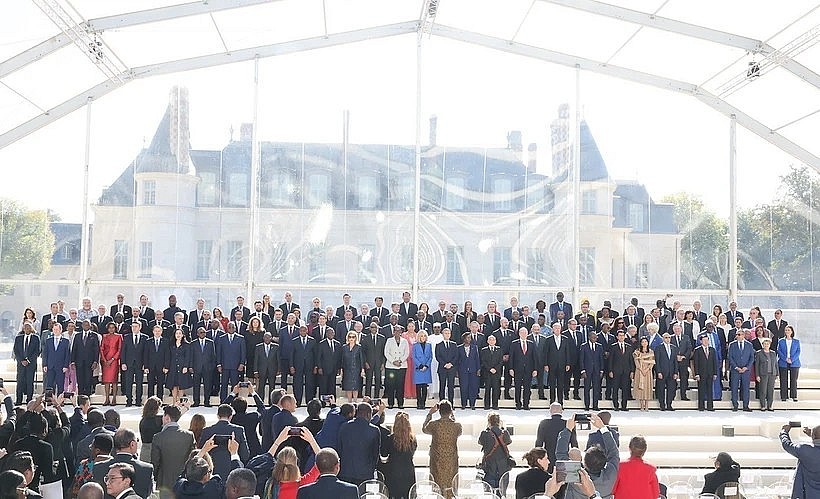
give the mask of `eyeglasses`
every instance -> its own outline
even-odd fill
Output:
[[[123,479],[126,477],[120,476],[109,476],[107,475],[103,477],[105,483],[108,483],[114,480],[119,479]]]

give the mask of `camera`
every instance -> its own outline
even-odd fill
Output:
[[[302,433],[302,428],[300,427],[291,427],[288,434],[291,436],[300,436]]]
[[[802,425],[800,421],[789,421],[789,423],[788,423],[791,428],[800,428]]]
[[[72,392],[63,392],[63,397],[66,399],[70,398],[74,396],[74,393]]]
[[[580,483],[580,476],[581,462],[575,461],[557,461],[555,464],[555,469],[556,479],[558,482],[575,483]]]
[[[250,385],[250,383],[246,381],[243,381],[239,383],[239,387],[242,388],[248,388]]]
[[[48,387],[45,389],[44,396],[44,402],[47,403],[53,403],[53,400],[54,388]]]
[[[227,447],[227,442],[231,439],[231,435],[214,435],[213,439],[215,444],[219,446]]]
[[[574,414],[574,420],[576,424],[579,429],[591,429],[591,413],[584,412]]]
[[[321,402],[326,403],[330,403],[332,399],[332,396],[330,395],[321,395]]]
[[[189,399],[187,398],[189,397],[181,397],[180,399],[180,403],[183,404],[187,404]]]

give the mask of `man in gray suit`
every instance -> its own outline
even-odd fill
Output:
[[[178,406],[164,406],[163,428],[154,438],[151,449],[151,462],[154,467],[154,475],[158,489],[172,489],[177,479],[183,470],[186,462],[191,452],[195,447],[193,434],[189,431],[181,428],[178,423],[182,413]]]
[[[107,434],[113,437],[114,433],[104,427],[105,423],[105,417],[102,411],[94,409],[87,413],[87,425],[91,428],[90,433],[77,443],[75,455],[75,462],[80,462],[84,459],[91,458],[91,453],[90,446],[97,434]]]
[[[266,399],[265,388],[268,384],[272,390],[275,386],[275,382],[279,369],[279,346],[272,342],[272,336],[270,332],[265,332],[263,339],[263,343],[256,345],[254,353],[254,363],[255,375],[257,379],[257,391],[263,399]]]
[[[154,490],[153,465],[135,458],[138,447],[136,435],[133,431],[127,428],[119,428],[114,435],[114,446],[116,453],[112,459],[95,464],[93,468],[93,480],[105,488],[104,478],[114,463],[126,463],[132,466],[135,471],[133,483],[133,488],[140,497],[145,498],[149,497]],[[106,494],[106,499],[114,499],[111,495]]]

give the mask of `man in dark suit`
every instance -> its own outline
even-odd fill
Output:
[[[356,416],[353,420],[343,424],[339,430],[339,443],[338,450],[341,462],[340,473],[344,481],[358,485],[365,481],[373,478],[379,460],[381,440],[381,434],[377,427],[370,423],[372,416],[372,408],[370,404],[362,403],[357,406]]]
[[[509,321],[505,318],[501,318],[500,323],[500,327],[486,335],[486,339],[489,339],[489,336],[494,336],[496,339],[496,343],[501,349],[503,353],[503,360],[504,364],[503,369],[503,382],[504,398],[508,400],[512,399],[510,392],[512,388],[512,378],[508,373],[509,369],[509,353],[510,343],[517,338],[517,332],[508,328]]]
[[[63,392],[65,374],[68,370],[71,359],[69,339],[62,337],[62,327],[59,323],[55,323],[52,327],[52,336],[46,339],[42,344],[43,366],[43,370],[45,374],[44,388],[48,387],[54,388],[54,394],[59,394]]]
[[[239,448],[238,452],[240,459],[243,463],[247,463],[250,456],[249,448],[247,443],[244,428],[230,422],[234,414],[233,408],[229,405],[225,404],[221,404],[217,410],[218,421],[214,424],[203,429],[198,445],[201,448],[212,437],[216,435],[230,435],[232,439],[239,443]],[[222,476],[227,476],[230,471],[231,465],[231,457],[226,446],[219,444],[209,452],[213,461],[213,473]]]
[[[552,336],[543,341],[546,345],[546,366],[549,380],[550,402],[557,402],[562,404],[566,387],[566,373],[570,371],[571,367],[570,362],[570,340],[562,335],[562,329],[561,324],[556,322],[552,327]]]
[[[678,350],[677,356],[678,366],[678,377],[680,393],[680,399],[684,401],[689,401],[687,394],[689,382],[689,367],[692,354],[693,346],[689,338],[682,333],[682,327],[680,323],[676,323],[672,325],[672,331],[671,342]]]
[[[96,325],[96,331],[104,331],[108,323],[113,321],[113,319],[108,313],[108,308],[104,305],[98,305],[98,314],[90,318],[91,324]]]
[[[418,312],[418,305],[411,302],[411,296],[410,292],[405,291],[402,295],[402,302],[400,305],[400,315],[406,319],[411,318],[415,318]]]
[[[211,339],[207,337],[207,330],[203,327],[197,328],[197,338],[191,343],[193,378],[193,406],[196,407],[200,405],[200,396],[201,386],[204,391],[204,403],[205,407],[210,407],[210,396],[213,379],[213,368],[217,363],[215,342]]]
[[[462,336],[462,344],[457,347],[457,365],[462,409],[469,407],[474,410],[476,400],[478,395],[480,367],[479,350],[472,342],[471,335],[465,332]]]
[[[208,311],[205,307],[205,302],[203,298],[198,298],[196,302],[196,307],[189,312],[186,323],[190,331],[196,331],[200,326],[198,325],[206,320],[205,315]],[[208,315],[208,320],[210,317],[210,312]]]
[[[156,395],[161,398],[164,391],[165,377],[170,367],[170,345],[168,339],[163,337],[163,331],[160,325],[154,325],[152,331],[153,335],[143,347],[144,361],[143,359],[144,372],[147,376],[147,396],[150,397]]]
[[[115,317],[117,313],[121,313],[123,315],[123,319],[126,320],[130,319],[133,315],[131,306],[124,303],[124,295],[120,292],[116,297],[116,303],[109,308],[109,314],[111,317]]]
[[[340,372],[342,364],[343,345],[335,339],[335,331],[327,328],[327,333],[328,337],[318,342],[316,354],[316,363],[318,378],[318,383],[319,395],[331,395],[336,396],[336,377]]]
[[[656,395],[661,411],[674,411],[672,405],[678,385],[678,348],[671,343],[671,336],[668,332],[663,334],[662,339],[662,344],[654,350],[655,359]]]
[[[104,496],[107,499],[142,499],[134,489],[137,478],[136,471],[133,465],[123,462],[116,462],[106,467],[106,473],[102,478],[103,484],[102,486],[106,492]]]
[[[632,347],[625,343],[625,335],[624,331],[618,331],[616,337],[618,341],[610,347],[609,368],[609,378],[613,385],[612,392],[612,398],[614,410],[628,411],[627,402],[631,393],[631,380],[634,376],[634,371],[635,367]],[[618,399],[619,390],[620,392],[620,407]]]
[[[141,324],[134,321],[131,325],[131,334],[123,336],[120,359],[120,365],[122,372],[122,384],[123,392],[126,397],[126,407],[132,407],[134,400],[133,393],[136,388],[136,403],[138,407],[142,405],[144,366],[143,362],[145,357],[144,348],[148,341],[148,337],[142,334]]]
[[[220,400],[224,400],[227,396],[228,390],[228,385],[233,386],[237,384],[240,378],[244,373],[245,364],[247,357],[245,338],[237,333],[234,324],[229,322],[227,334],[218,337],[215,343],[217,368],[221,374],[222,380],[220,391]]]
[[[293,385],[293,392],[298,407],[301,403],[304,394],[305,403],[312,399],[315,393],[315,376],[317,372],[316,361],[316,343],[314,339],[307,334],[307,326],[303,325],[299,327],[299,335],[292,340],[293,349],[289,369],[294,378]]]
[[[376,296],[374,300],[375,307],[370,310],[370,317],[379,317],[379,324],[383,325],[387,323],[390,312],[388,308],[384,307],[383,303],[384,301],[381,296]]]
[[[95,464],[92,471],[94,481],[105,486],[104,478],[114,463],[125,463],[133,467],[136,475],[133,483],[135,492],[141,497],[148,497],[155,489],[153,470],[153,465],[135,458],[138,448],[137,437],[133,430],[126,428],[120,428],[115,432],[113,437],[115,453],[112,459]]]
[[[498,410],[498,402],[500,395],[501,381],[501,377],[503,370],[503,364],[504,352],[501,347],[497,345],[497,341],[496,336],[491,335],[487,337],[488,346],[482,348],[480,353],[481,369],[485,377],[484,410]]]
[[[179,312],[183,313],[183,318],[187,317],[187,312],[183,309],[177,306],[177,300],[176,296],[172,294],[168,298],[168,307],[162,313],[163,319],[169,323],[173,323],[175,314]]]
[[[353,311],[355,316],[355,307],[350,303],[351,299],[351,295],[347,293],[343,293],[343,304],[335,310],[335,316],[339,319],[343,319],[345,311],[349,310]]]
[[[50,314],[46,314],[42,316],[41,321],[41,332],[50,331],[49,326],[49,321],[52,321],[52,323],[60,323],[61,325],[65,322],[66,318],[59,314],[58,304],[55,302],[50,304]]]
[[[432,322],[437,322],[444,323],[445,321],[447,310],[446,303],[443,299],[438,302],[438,309],[431,314],[431,318]]]
[[[701,331],[705,328],[705,323],[709,316],[701,309],[702,305],[700,300],[695,300],[693,303],[694,314],[694,318],[698,323]]]
[[[172,336],[169,331],[170,326],[172,322],[166,321],[163,317],[163,311],[154,311],[154,320],[148,322],[148,328],[150,332],[150,336],[153,336],[153,331],[155,326],[159,326],[162,332],[162,336],[167,339]]]
[[[254,354],[254,362],[255,376],[257,380],[257,390],[264,399],[265,397],[265,387],[269,384],[270,390],[274,389],[277,375],[279,371],[279,346],[272,342],[272,337],[271,333],[267,332],[263,334],[263,342],[256,346]]]
[[[457,346],[456,342],[451,341],[452,334],[449,329],[442,329],[443,341],[437,344],[434,353],[438,363],[439,389],[439,396],[440,400],[448,399],[452,404],[454,396],[454,387],[457,370],[458,357]]]
[[[236,301],[237,305],[232,308],[229,316],[230,320],[236,320],[237,318],[236,312],[240,311],[242,315],[238,317],[239,320],[247,323],[250,317],[251,313],[250,309],[244,305],[245,299],[242,295],[236,296]]]
[[[329,498],[344,499],[358,499],[358,490],[357,486],[338,479],[336,476],[340,470],[339,457],[334,449],[330,448],[322,448],[316,456],[316,465],[320,473],[320,476],[317,481],[311,484],[300,487],[297,493],[296,499],[325,499]]]
[[[519,307],[519,302],[517,297],[514,296],[510,298],[510,307],[509,307],[503,311],[503,317],[507,318],[508,320],[512,321],[514,320],[513,316],[513,312],[517,312],[519,319],[521,314],[521,310]],[[517,330],[517,328],[514,329]]]
[[[280,356],[279,363],[281,375],[281,388],[287,389],[287,380],[290,373],[290,366],[293,350],[293,339],[299,335],[299,328],[295,325],[296,321],[296,314],[288,314],[286,317],[286,324],[278,331],[278,342],[280,347],[279,354]]]
[[[557,313],[559,310],[564,312],[564,317],[568,318],[573,316],[573,310],[572,305],[564,301],[564,293],[560,291],[556,293],[556,302],[552,303],[549,307],[550,319],[550,324],[556,321],[557,317]]]
[[[236,333],[244,337],[246,334],[248,326],[248,323],[242,319],[243,311],[236,308],[232,313],[231,318],[231,322],[228,324],[232,324],[234,326]]]
[[[577,319],[571,318],[568,322],[568,328],[564,335],[571,341],[570,358],[570,364],[571,368],[569,373],[567,373],[567,385],[565,388],[565,398],[568,398],[568,391],[572,385],[572,397],[576,400],[580,400],[581,377],[580,356],[580,348],[587,340],[587,330],[578,328]],[[570,376],[574,380],[571,386],[569,380]]]
[[[335,330],[338,337],[342,338],[346,337],[347,331],[353,330],[354,326],[353,314],[352,310],[347,310],[344,314],[343,320],[339,321],[336,326]],[[367,320],[368,325],[370,320]]]
[[[714,380],[716,380],[719,372],[717,356],[714,348],[709,345],[709,335],[702,332],[699,336],[700,345],[694,349],[692,353],[695,378],[698,386],[698,410],[702,411],[706,410],[710,411],[714,411],[713,404],[713,394]]]
[[[514,378],[516,410],[524,409],[529,411],[529,405],[531,388],[530,384],[531,378],[540,375],[535,363],[536,351],[535,345],[531,341],[527,339],[528,333],[527,328],[523,327],[518,331],[519,337],[510,343],[509,358],[509,375]]]
[[[34,332],[31,323],[25,323],[23,327],[23,331],[15,337],[13,349],[13,356],[17,366],[16,405],[21,405],[25,394],[28,403],[34,397],[34,379],[37,366],[37,358],[40,356],[41,350],[40,338]]]
[[[785,335],[785,328],[788,324],[788,322],[782,319],[782,309],[777,309],[774,313],[774,319],[768,323],[767,328],[772,334],[772,344],[776,345],[780,338],[783,338]]]
[[[537,324],[533,326],[529,339],[533,344],[534,348],[533,357],[535,369],[538,373],[535,380],[538,391],[538,395],[541,400],[545,399],[544,388],[549,385],[545,378],[548,378],[547,369],[547,355],[548,339],[541,334],[541,326]]]
[[[752,412],[749,406],[751,370],[754,364],[754,349],[751,342],[745,340],[745,332],[741,330],[736,333],[737,340],[729,344],[728,351],[728,360],[730,372],[730,383],[732,410],[737,412],[738,408],[738,391],[740,391],[740,398],[743,404],[743,410],[747,412]]]
[[[279,336],[278,334],[281,329],[286,326],[286,322],[282,313],[279,308],[275,308],[273,316],[271,316],[271,321],[266,328],[266,329],[272,333],[274,339],[273,342],[279,344]]]
[[[289,290],[284,293],[284,302],[279,305],[280,310],[283,312],[283,316],[287,317],[288,314],[293,313],[294,310],[300,308],[299,304],[293,302],[292,299],[293,299],[292,294]]]
[[[741,324],[743,323],[744,315],[742,312],[737,310],[737,304],[735,301],[731,301],[729,304],[728,310],[726,311],[727,321],[729,324],[734,325],[735,323],[735,319],[739,317],[741,320]]]
[[[456,321],[453,313],[448,310],[445,315],[445,319],[442,325],[442,329],[449,329],[451,332],[451,338],[461,338],[461,336],[464,331],[461,331],[460,327]],[[479,345],[483,347],[485,345]]]
[[[231,394],[221,403],[230,405],[234,409],[234,414],[230,421],[234,425],[240,426],[243,428],[249,451],[251,457],[259,456],[270,448],[263,450],[260,441],[258,431],[262,416],[266,409],[264,402],[251,383],[249,383],[248,391],[248,395],[254,402],[256,406],[256,411],[248,412],[248,398],[240,396],[242,388],[238,385],[234,386]]]
[[[386,337],[379,333],[379,326],[376,324],[370,324],[367,333],[363,334],[360,341],[363,350],[365,374],[364,391],[363,395],[369,396],[373,398],[378,398],[382,388],[382,371],[384,364],[384,350],[386,341]]]
[[[592,407],[595,411],[599,410],[599,402],[601,395],[601,382],[605,371],[604,354],[604,347],[597,342],[597,334],[594,330],[590,330],[587,334],[588,341],[580,347],[579,361],[581,370],[580,374],[584,379],[584,406],[587,411]]]
[[[560,403],[554,402],[549,407],[550,417],[542,420],[538,425],[535,443],[535,447],[544,447],[549,457],[550,464],[547,472],[552,473],[556,459],[556,446],[559,432],[567,428],[566,422],[563,418],[563,408]],[[577,435],[574,427],[570,436],[570,443],[572,448],[578,447]]]

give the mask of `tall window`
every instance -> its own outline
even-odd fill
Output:
[[[197,188],[197,201],[200,206],[212,206],[216,205],[217,199],[216,192],[217,194],[217,177],[216,173],[210,172],[202,172],[199,174],[201,181]]]
[[[249,192],[248,183],[248,175],[244,173],[230,173],[228,180],[229,204],[235,206],[248,206],[248,196]]]
[[[210,272],[213,248],[213,241],[209,240],[198,240],[197,243],[196,277],[198,279],[210,279]]]
[[[451,177],[446,179],[445,190],[445,208],[449,210],[463,210],[465,206],[466,183],[464,177]]]
[[[58,285],[57,290],[57,295],[60,297],[67,297],[69,294],[69,286],[67,285]]]
[[[493,181],[493,187],[494,211],[510,211],[512,208],[512,199],[513,195],[512,190],[512,183],[511,179],[505,178],[500,178]]]
[[[372,209],[377,207],[381,196],[378,178],[373,176],[362,176],[356,180],[358,187],[358,202],[359,208],[366,209]]]
[[[276,243],[271,246],[269,250],[271,257],[271,280],[276,281],[285,281],[288,268],[287,263],[287,246],[283,243]]]
[[[324,282],[326,273],[325,268],[325,248],[323,244],[312,244],[309,249],[308,276],[308,282]]]
[[[593,286],[595,283],[595,247],[580,247],[580,284],[588,286]]]
[[[409,282],[412,280],[413,264],[413,249],[412,245],[403,245],[401,248],[401,257],[399,273],[399,277],[401,281]]]
[[[446,263],[446,284],[464,284],[461,268],[463,257],[463,247],[459,246],[447,246]]]
[[[306,202],[306,206],[311,207],[318,207],[328,202],[329,202],[329,188],[330,180],[328,174],[311,174],[308,178],[308,186]]]
[[[597,195],[596,191],[592,190],[587,190],[582,193],[582,203],[581,212],[584,214],[597,214]]]
[[[114,240],[114,259],[113,278],[118,279],[127,279],[128,254],[128,248],[126,240]]]
[[[496,283],[510,276],[511,270],[511,248],[507,247],[493,247],[493,282]]]
[[[229,279],[236,279],[240,278],[242,274],[243,256],[243,241],[227,241],[226,277]]]
[[[359,246],[361,250],[360,255],[358,274],[358,281],[361,283],[376,283],[375,273],[376,266],[375,264],[376,254],[375,256],[376,248],[375,244],[360,244]]]
[[[393,209],[402,210],[413,210],[415,205],[414,199],[415,187],[415,179],[411,172],[401,175],[396,182],[396,192],[394,196],[397,204],[391,208]]]
[[[635,265],[635,288],[649,288],[649,280],[648,263],[644,262],[640,262]]]
[[[62,246],[60,255],[62,260],[69,262],[75,260],[76,251],[77,247],[73,243],[67,242]]]
[[[152,241],[142,241],[140,243],[139,277],[144,278],[150,278],[152,275]]]
[[[278,172],[271,176],[268,186],[268,192],[271,204],[275,206],[293,206],[293,194],[295,190],[293,177],[290,173]]]
[[[156,205],[156,180],[146,180],[142,182],[142,205]]]
[[[41,285],[39,284],[32,284],[30,288],[30,296],[34,297],[38,297],[41,296]]]
[[[638,232],[644,232],[644,206],[640,204],[636,203],[629,203],[629,226],[634,230]]]
[[[534,283],[547,283],[546,266],[546,261],[545,250],[538,248],[530,248],[527,253],[527,275]]]

